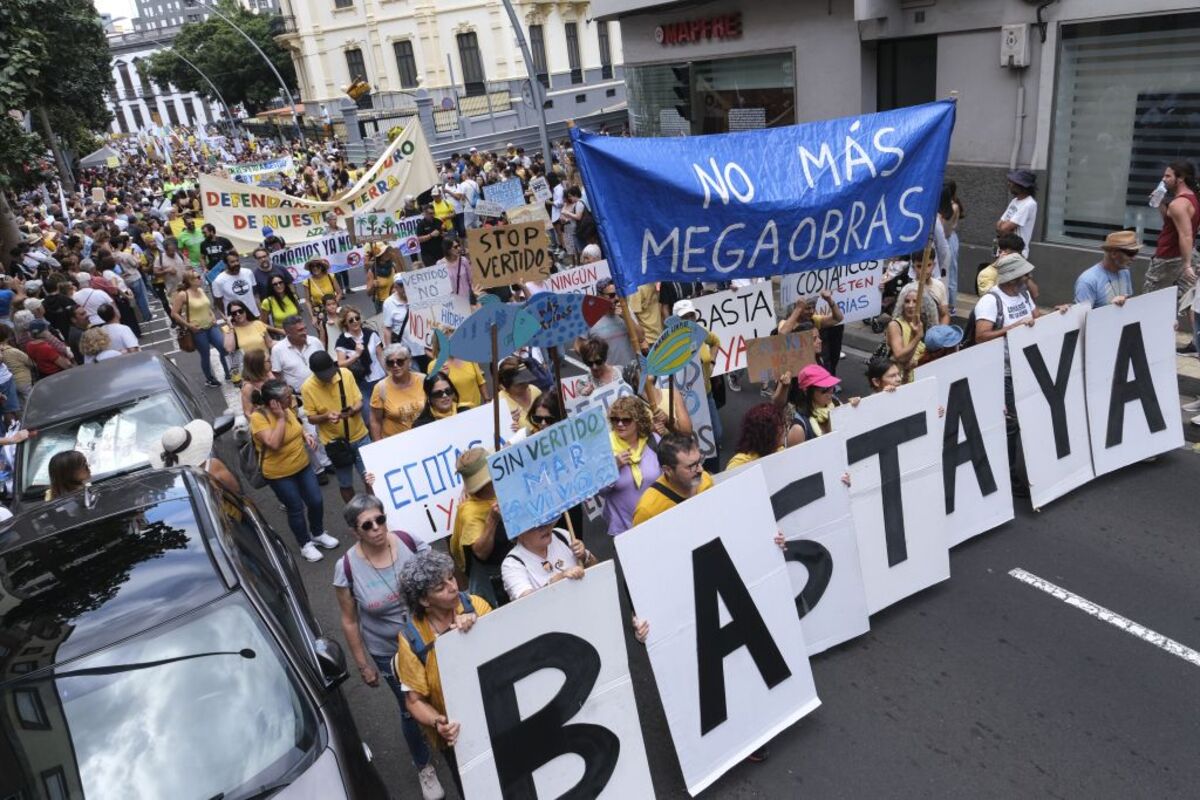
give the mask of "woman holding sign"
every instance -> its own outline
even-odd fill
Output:
[[[597,564],[597,559],[584,545],[582,541],[572,538],[567,531],[555,528],[552,522],[529,529],[518,536],[515,544],[503,561],[501,569],[504,587],[510,601],[514,601],[544,587],[563,579],[579,580],[584,577],[586,568]]]
[[[662,474],[657,455],[657,446],[660,436],[653,431],[654,422],[647,404],[635,396],[624,396],[616,399],[609,408],[608,416],[611,427],[611,440],[618,467],[618,476],[616,482],[598,492],[605,502],[603,512],[609,535],[615,536],[631,528],[634,512],[642,495]]]
[[[505,597],[500,571],[501,565],[512,546],[504,528],[487,464],[487,451],[480,447],[475,447],[462,453],[457,459],[456,470],[462,481],[464,494],[460,503],[449,545],[449,550],[458,568],[466,574],[469,591],[485,599],[493,606],[498,606]]]
[[[890,321],[886,331],[886,341],[893,361],[901,371],[903,382],[908,383],[914,381],[915,369],[925,351],[924,337],[924,328],[919,311],[917,292],[913,291],[901,295],[902,315]]]

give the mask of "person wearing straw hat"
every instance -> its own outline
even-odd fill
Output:
[[[211,455],[214,441],[214,431],[211,425],[203,420],[194,420],[183,426],[173,426],[164,431],[158,449],[152,449],[147,457],[153,470],[167,467],[188,466],[202,469],[235,494],[240,494],[242,488],[237,478],[221,460]]]
[[[456,462],[456,470],[462,481],[464,496],[461,501],[449,544],[449,550],[458,569],[467,575],[467,591],[483,598],[495,608],[507,599],[501,574],[501,564],[512,547],[499,511],[493,484],[487,465],[488,451],[481,447],[474,447],[460,454]]]
[[[1074,302],[1079,303],[1090,303],[1092,308],[1099,308],[1110,304],[1121,306],[1134,293],[1129,265],[1138,254],[1140,248],[1135,231],[1122,230],[1108,234],[1102,246],[1103,257],[1100,262],[1088,268],[1077,278],[1074,288]]]

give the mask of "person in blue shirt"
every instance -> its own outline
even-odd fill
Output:
[[[1094,309],[1111,304],[1121,306],[1134,293],[1129,265],[1138,254],[1139,244],[1135,231],[1123,230],[1108,234],[1102,246],[1103,256],[1101,261],[1081,273],[1075,284],[1074,299],[1076,303],[1089,302]]]

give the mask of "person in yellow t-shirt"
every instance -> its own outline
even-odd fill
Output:
[[[433,208],[435,217],[440,220],[445,231],[452,231],[454,227],[454,210],[452,205],[448,201],[444,199],[442,191],[440,187],[435,187],[432,192],[433,202]]]
[[[508,402],[514,422],[519,429],[527,428],[529,411],[534,401],[542,392],[534,384],[534,376],[518,356],[509,356],[499,363],[497,373],[501,388],[499,392],[500,398]]]
[[[633,294],[628,297],[628,307],[641,328],[643,337],[640,348],[644,354],[662,333],[663,326],[662,311],[660,302],[658,285],[653,283],[640,286]]]
[[[376,315],[382,312],[384,303],[392,293],[394,276],[403,270],[403,258],[397,250],[382,242],[374,242],[368,247],[365,269],[368,292],[373,302]]]
[[[306,297],[310,317],[314,326],[317,327],[316,313],[323,308],[323,300],[326,295],[333,295],[340,306],[343,295],[340,286],[330,273],[330,264],[326,259],[320,258],[310,259],[305,265],[305,269],[309,272],[309,277],[302,282]]]
[[[361,416],[362,395],[352,374],[348,369],[338,367],[328,352],[318,350],[309,357],[309,366],[312,373],[301,386],[302,401],[309,422],[317,426],[319,437],[334,465],[342,497],[346,503],[354,497],[353,474],[356,469],[361,477],[366,473],[359,450],[371,440]],[[335,446],[341,449],[349,448],[354,460],[342,466],[337,465],[338,458],[331,452],[331,442],[340,442]]]
[[[426,399],[422,384],[424,375],[411,370],[412,362],[410,348],[401,344],[392,344],[383,349],[383,358],[387,374],[375,386],[370,399],[371,415],[371,433],[374,441],[410,430],[425,405]]]
[[[782,450],[787,430],[781,410],[773,402],[764,402],[751,407],[743,417],[737,449],[726,465],[725,470],[729,471]]]
[[[307,447],[316,445],[304,431],[294,409],[294,396],[291,388],[282,380],[270,379],[250,395],[253,409],[249,417],[250,432],[259,456],[263,476],[286,510],[289,525],[299,545],[301,556],[312,563],[324,557],[318,548],[332,549],[339,545],[339,541],[324,531],[322,495],[317,477],[311,466]]]
[[[456,462],[456,471],[462,480],[464,496],[460,503],[448,549],[458,568],[467,575],[467,590],[482,597],[495,607],[508,598],[502,589],[501,567],[503,560],[513,546],[507,535],[500,515],[490,474],[487,467],[487,451],[480,447],[474,447],[460,454]]]
[[[473,362],[468,362],[451,356],[445,363],[443,370],[447,375],[457,391],[460,403],[473,407],[477,407],[491,400],[490,392],[480,366]]]
[[[670,509],[689,498],[714,486],[712,478],[703,468],[703,461],[695,434],[668,433],[658,442],[658,457],[661,475],[643,494],[634,511],[633,524],[638,525]]]
[[[400,568],[399,585],[411,614],[411,621],[402,628],[392,666],[405,692],[406,709],[419,724],[431,745],[442,752],[461,794],[461,781],[454,749],[461,726],[447,717],[435,641],[452,629],[467,634],[479,618],[489,613],[493,608],[484,598],[459,591],[454,575],[454,564],[448,556],[435,549],[417,553]]]

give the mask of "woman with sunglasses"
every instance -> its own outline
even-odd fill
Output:
[[[422,382],[426,399],[426,403],[420,414],[413,423],[414,428],[467,411],[471,406],[459,403],[458,393],[446,372],[442,371],[435,374],[426,376]]]
[[[598,492],[605,502],[603,513],[610,535],[618,535],[632,527],[633,514],[643,493],[661,476],[661,470],[656,450],[659,437],[653,430],[653,421],[648,405],[641,399],[631,395],[616,398],[609,408],[608,416],[611,427],[610,436],[618,467],[618,476],[615,483]]]
[[[500,385],[499,397],[507,402],[515,425],[519,428],[527,428],[529,423],[528,415],[534,401],[542,392],[534,384],[535,377],[519,356],[511,355],[502,360],[498,366],[497,373]]]
[[[589,395],[597,389],[614,382],[620,380],[621,376],[617,369],[608,363],[609,346],[607,341],[593,335],[588,335],[579,344],[577,349],[589,372],[589,381],[579,390],[584,396]]]
[[[430,748],[418,725],[406,708],[403,688],[394,675],[390,664],[403,629],[411,617],[399,576],[404,565],[431,548],[426,542],[405,532],[389,531],[383,503],[372,494],[357,494],[345,505],[344,518],[357,542],[335,562],[333,582],[340,611],[341,627],[362,681],[371,688],[379,687],[381,676],[398,700],[401,714],[401,729],[425,796],[444,796],[432,765]]]
[[[340,305],[343,296],[341,288],[330,273],[330,264],[326,259],[314,258],[305,263],[305,268],[309,274],[302,284],[305,291],[310,315],[315,328],[316,324],[316,313],[318,309],[322,308],[324,295],[333,294]]]
[[[268,323],[273,339],[283,339],[283,322],[291,316],[300,316],[300,303],[293,290],[291,284],[279,276],[273,276],[268,283],[269,295],[262,300],[261,304],[264,320]]]
[[[411,370],[411,352],[404,344],[390,344],[381,351],[387,375],[374,386],[370,402],[371,413],[369,426],[373,441],[410,430],[426,405],[426,398],[422,383],[424,376]]]
[[[245,356],[251,352],[268,353],[271,345],[267,324],[251,316],[247,305],[238,299],[226,303],[226,313],[229,323],[224,330],[224,343],[226,351],[230,354],[231,371],[235,385],[241,382]]]
[[[364,326],[361,311],[351,306],[343,308],[338,318],[340,334],[335,343],[335,353],[338,365],[347,369],[353,374],[363,398],[370,398],[375,386],[385,375],[383,364],[383,341],[375,330]],[[371,416],[368,405],[364,404],[362,411],[364,422],[370,427]]]
[[[180,327],[191,331],[196,352],[199,358],[202,372],[209,387],[218,387],[222,384],[213,376],[209,358],[211,349],[216,349],[227,381],[231,376],[220,330],[215,324],[212,302],[201,286],[201,277],[190,269],[183,275],[179,290],[172,299],[170,315]]]
[[[529,411],[527,432],[532,435],[563,419],[557,390],[552,390],[538,396],[533,402]]]
[[[571,537],[567,531],[557,528],[550,522],[530,529],[518,535],[512,548],[502,561],[501,573],[505,591],[510,601],[515,601],[535,591],[563,579],[579,580],[585,576],[585,569],[598,563],[596,557],[586,548],[581,540]]]
[[[451,356],[444,363],[443,370],[448,376],[455,388],[460,402],[471,407],[475,407],[491,401],[490,389],[484,376],[479,364]],[[453,328],[445,331],[447,339],[454,333]]]
[[[785,445],[792,446],[832,431],[830,411],[841,403],[835,395],[835,389],[841,383],[839,379],[818,364],[811,364],[804,367],[793,380],[786,372],[779,380],[787,387],[786,400],[793,408]],[[857,404],[857,397],[850,402]],[[777,398],[783,393],[777,393]]]

